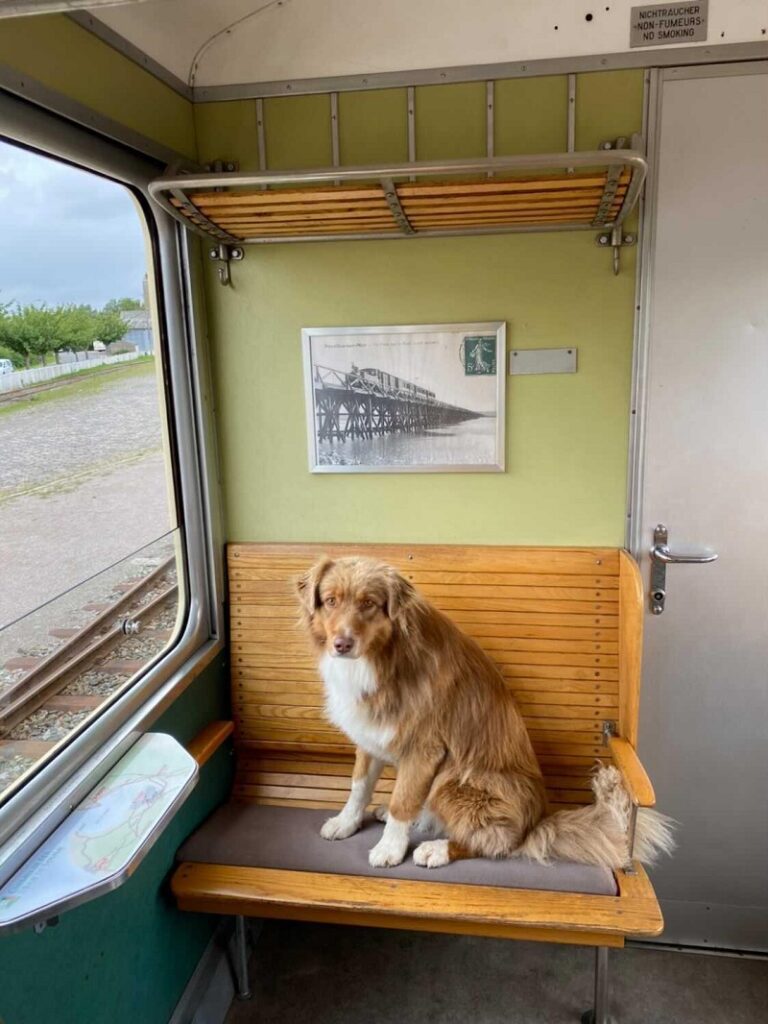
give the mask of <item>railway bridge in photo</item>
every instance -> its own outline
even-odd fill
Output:
[[[359,368],[353,365],[351,371],[345,372],[322,366],[315,366],[313,383],[317,434],[318,441],[342,441],[361,438],[366,439],[399,432],[415,434],[481,417],[483,413],[449,404],[438,399],[435,393],[385,371],[373,368]]]

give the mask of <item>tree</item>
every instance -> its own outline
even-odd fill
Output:
[[[90,348],[98,336],[97,315],[91,307],[84,305],[70,305],[58,307],[55,312],[57,327],[57,342],[55,346],[57,350],[85,351]]]
[[[137,310],[143,308],[141,300],[136,299],[129,297],[124,297],[117,299],[112,299],[107,302],[104,307],[104,312],[116,312]]]
[[[98,339],[106,345],[122,339],[129,327],[115,308],[106,308],[99,312],[86,305],[68,305],[51,308],[43,304],[39,305],[15,306],[11,311],[8,305],[0,304],[0,345],[17,354],[29,368],[33,356],[39,357],[42,364],[49,352],[64,350],[85,351]]]
[[[8,343],[8,327],[10,303],[0,303],[0,358],[10,358],[16,369],[23,365],[23,358],[20,353],[10,347]]]
[[[31,365],[31,356],[39,356],[42,365],[46,354],[56,348],[58,331],[57,312],[43,305],[16,306],[12,313],[4,312],[0,320],[0,339],[4,345],[22,357],[27,368]]]
[[[106,307],[99,313],[95,314],[96,337],[106,345],[121,340],[129,329],[129,325],[123,320],[118,311]]]

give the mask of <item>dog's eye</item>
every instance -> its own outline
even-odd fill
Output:
[[[324,603],[328,607],[332,608],[336,606],[337,602],[337,598],[333,596],[329,596],[331,597],[326,598]]]
[[[361,602],[362,608],[366,610],[370,610],[376,606],[376,602],[370,599],[366,599]]]

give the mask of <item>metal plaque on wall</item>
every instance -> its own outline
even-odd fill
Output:
[[[630,47],[656,46],[663,45],[706,41],[708,29],[708,0],[698,0],[700,2],[644,5],[632,7],[630,26]]]

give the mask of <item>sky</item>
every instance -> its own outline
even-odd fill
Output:
[[[450,404],[485,412],[495,411],[497,382],[496,376],[466,376],[460,356],[460,347],[465,333],[474,336],[479,332],[435,332],[401,334],[319,335],[312,338],[313,364],[348,372],[354,364],[359,367],[373,367],[396,375],[434,392],[438,399]]]
[[[146,262],[143,233],[139,214],[130,193],[120,185],[86,172],[0,141],[0,218],[4,243],[0,250],[0,303],[87,304],[99,308],[110,299],[128,296],[141,299]]]

